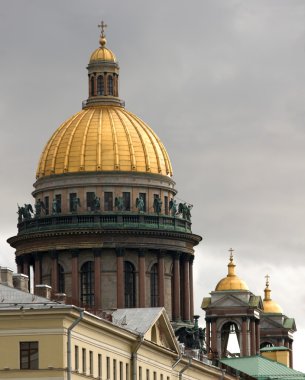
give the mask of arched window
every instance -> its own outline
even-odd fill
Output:
[[[126,308],[130,308],[135,307],[135,270],[133,264],[125,260],[124,264],[124,268],[125,298],[125,306]]]
[[[86,261],[82,266],[80,271],[81,279],[81,304],[82,306],[93,307],[94,305],[94,266],[92,261]]]
[[[64,268],[59,264],[57,265],[58,275],[58,292],[61,293],[65,293],[65,275]]]
[[[94,83],[95,85],[94,81],[94,77],[91,77],[90,84],[91,82],[90,88],[91,86],[91,96],[94,96],[95,94],[95,87]]]
[[[150,296],[151,302],[150,300],[151,307],[157,307],[158,305],[158,264],[156,263],[151,267],[150,276]]]
[[[109,76],[108,79],[108,93],[109,95],[113,95],[113,80],[112,76]]]
[[[97,95],[104,95],[104,83],[103,76],[98,76],[97,79]]]

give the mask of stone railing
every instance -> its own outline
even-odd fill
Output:
[[[119,212],[102,212],[100,213],[64,214],[59,214],[27,219],[18,224],[18,233],[23,234],[31,232],[64,229],[77,229],[81,228],[104,229],[150,229],[185,232],[191,233],[191,222],[182,218],[163,215],[153,215],[145,213]]]

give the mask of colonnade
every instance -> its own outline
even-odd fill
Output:
[[[171,304],[171,308],[172,320],[177,322],[182,321],[192,321],[194,313],[193,292],[193,256],[180,252],[174,251],[160,250],[153,256],[157,257],[158,279],[157,278],[158,294],[158,307],[165,307]],[[23,273],[30,276],[30,268],[32,265],[34,274],[33,278],[35,286],[42,283],[42,265],[44,257],[48,255],[51,259],[50,285],[55,293],[59,290],[59,275],[58,271],[59,255],[65,255],[67,252],[54,250],[44,253],[33,253],[18,257],[17,264],[19,273]],[[138,249],[136,256],[136,295],[135,306],[140,308],[145,307],[150,307],[146,278],[149,273],[147,267],[147,259],[151,259],[152,252],[144,249]],[[115,250],[116,270],[116,289],[113,289],[113,298],[117,308],[125,308],[125,302],[124,263],[126,256],[126,250],[122,247]],[[79,261],[82,251],[79,249],[69,250],[71,254],[71,294],[67,294],[69,301],[71,298],[71,303],[78,305],[80,304],[80,272]],[[94,271],[94,309],[101,310],[103,291],[101,284],[103,253],[103,248],[98,249],[93,249]],[[170,275],[171,279],[171,291],[165,288],[170,284],[165,281],[166,275]],[[169,266],[168,260],[169,256],[171,260],[171,273],[165,271]],[[171,299],[165,299],[170,295]]]

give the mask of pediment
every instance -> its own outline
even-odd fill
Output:
[[[231,294],[227,294],[229,295],[226,295],[216,301],[211,303],[209,307],[210,308],[223,308],[242,307],[249,306],[248,303],[245,302],[236,297]]]
[[[261,318],[260,323],[260,328],[263,329],[267,329],[282,328],[283,326],[283,324],[278,321],[273,320],[265,316]]]
[[[178,343],[171,325],[167,315],[164,310],[164,312],[160,314],[158,318],[152,325],[144,335],[144,339],[150,341],[155,344],[175,352],[178,354],[179,352],[179,348]]]

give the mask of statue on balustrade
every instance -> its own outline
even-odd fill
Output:
[[[40,217],[42,214],[42,212],[45,213],[45,206],[43,202],[43,201],[40,200],[40,198],[38,198],[35,203],[35,217]]]
[[[115,206],[118,211],[123,211],[124,209],[124,204],[123,197],[119,196],[120,197],[116,197],[115,200]]]
[[[81,206],[80,201],[81,200],[77,197],[73,197],[75,198],[72,198],[72,212],[77,212],[78,207],[80,207]]]
[[[159,196],[155,197],[153,204],[154,212],[158,214],[162,213],[161,212],[162,206],[162,202]]]
[[[93,201],[92,200],[91,210],[96,212],[97,211],[101,210],[100,209],[100,198],[95,195]]]
[[[143,197],[140,194],[138,198],[136,198],[136,206],[139,212],[144,212],[144,206],[145,206]]]
[[[59,202],[55,197],[52,202],[52,214],[54,215],[59,213]]]
[[[179,203],[178,209],[178,213],[183,216],[181,217],[189,221],[191,220],[191,210],[193,206],[194,205],[186,204],[185,202],[183,203]]]
[[[169,208],[171,216],[175,216],[177,213],[177,203],[175,199],[171,198],[169,204]]]
[[[34,212],[31,204],[24,204],[24,206],[21,206],[17,205],[18,207],[18,212],[17,210],[18,218],[18,223],[20,223],[24,220],[33,218],[32,217],[32,214],[34,214]]]

